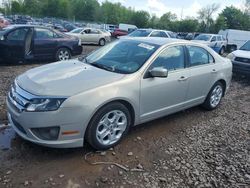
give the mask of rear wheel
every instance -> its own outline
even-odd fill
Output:
[[[208,110],[212,110],[216,108],[217,108],[220,103],[224,93],[224,88],[221,82],[216,82],[212,88],[211,89],[205,101],[202,106],[206,109]]]
[[[86,131],[86,138],[88,143],[94,148],[98,150],[104,150],[114,146],[118,144],[121,140],[127,133],[131,124],[131,116],[127,108],[123,104],[116,102],[107,105],[100,109],[93,117]]]
[[[99,44],[100,46],[104,46],[106,42],[105,39],[104,40],[103,38],[99,40]]]
[[[67,60],[71,59],[71,53],[69,49],[65,48],[59,48],[57,51],[56,56],[56,60],[59,61]]]

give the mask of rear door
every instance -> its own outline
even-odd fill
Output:
[[[188,106],[193,106],[197,104],[199,104],[204,101],[209,91],[214,83],[217,76],[215,75],[219,72],[218,71],[216,67],[215,61],[211,54],[205,49],[198,46],[194,46],[190,45],[191,46],[187,46],[187,52],[189,61],[188,62],[188,66],[187,70],[188,70],[190,74],[189,83],[189,87],[187,95],[186,104]]]
[[[29,30],[29,28],[18,28],[10,32],[5,36],[5,40],[3,42],[4,58],[17,60],[24,59],[25,47],[25,39],[27,34]]]
[[[35,28],[34,43],[33,51],[36,58],[42,58],[44,59],[51,58],[54,56],[57,46],[58,40],[57,42],[56,32],[55,34],[52,30],[44,28]]]

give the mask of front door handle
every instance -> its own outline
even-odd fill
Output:
[[[180,81],[185,81],[189,78],[188,77],[182,76],[177,80]]]

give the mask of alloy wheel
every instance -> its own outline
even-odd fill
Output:
[[[102,117],[97,126],[96,133],[96,137],[99,143],[103,145],[111,145],[119,141],[121,138],[128,125],[128,121],[126,116],[125,113],[119,110],[114,110],[107,113]]]

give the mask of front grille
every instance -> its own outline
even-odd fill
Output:
[[[235,60],[236,61],[244,63],[250,63],[250,59],[246,58],[238,57],[236,57]]]
[[[23,95],[25,95],[25,91],[20,88],[17,84],[16,81],[11,87],[10,91],[8,95],[8,100],[12,106],[13,106],[20,112],[21,112],[27,107],[30,102],[29,99],[28,99]]]
[[[24,134],[27,134],[24,128],[16,121],[12,118],[11,119],[14,125],[18,130]]]

